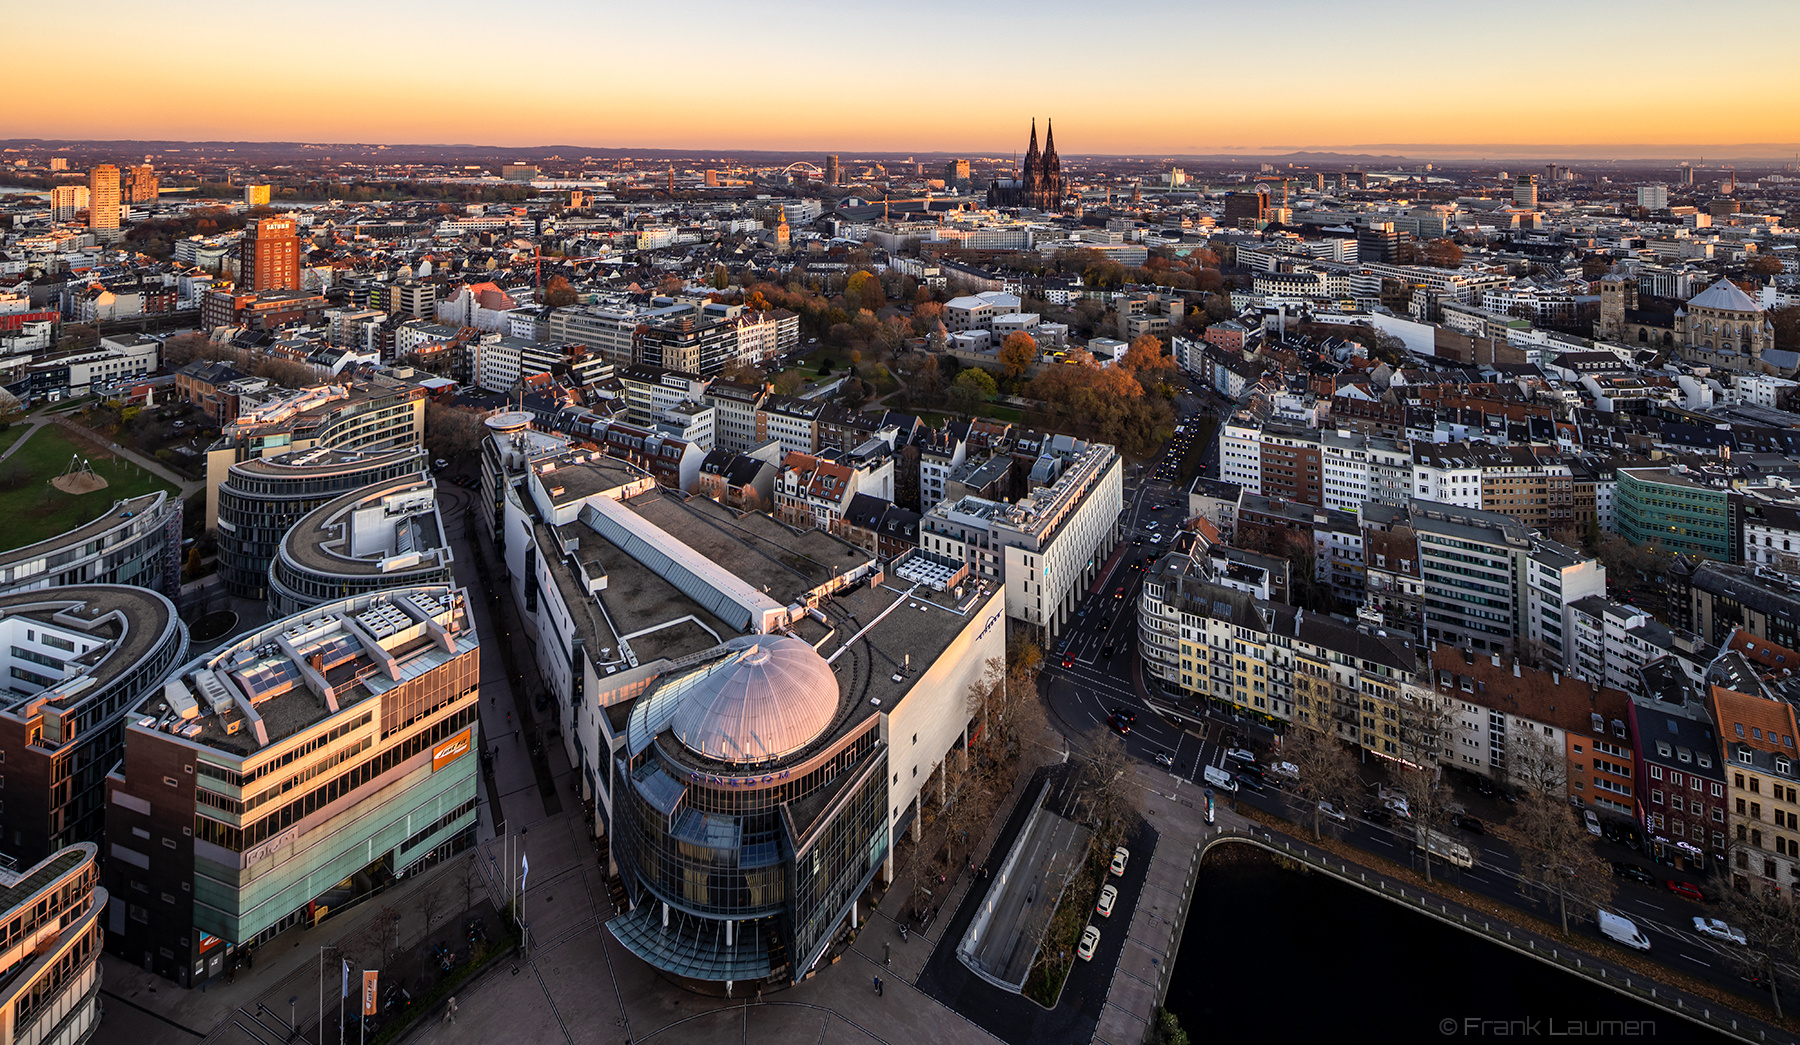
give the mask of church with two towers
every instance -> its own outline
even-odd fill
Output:
[[[987,204],[992,207],[1015,207],[1048,211],[1060,209],[1067,194],[1067,183],[1061,171],[1060,162],[1054,143],[1053,126],[1047,122],[1044,149],[1040,155],[1034,118],[1022,172],[1017,178],[997,179],[990,184],[987,194]]]

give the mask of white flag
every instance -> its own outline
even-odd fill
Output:
[[[344,959],[342,969],[342,997],[347,998],[350,972],[350,966],[347,960]]]
[[[522,854],[521,888],[523,888],[529,872],[529,866],[528,855]]]

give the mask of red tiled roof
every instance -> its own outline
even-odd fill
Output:
[[[1797,727],[1793,707],[1784,701],[1742,693],[1719,686],[1708,686],[1707,704],[1714,717],[1721,737],[1728,743],[1740,743],[1759,750],[1795,754],[1793,738],[1800,731]]]

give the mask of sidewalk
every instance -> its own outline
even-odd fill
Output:
[[[103,435],[61,416],[53,418],[55,423],[68,429],[78,436],[98,443],[117,456],[139,466],[176,486],[183,500],[205,487],[205,481],[185,479],[169,469],[159,461],[118,445]]]
[[[318,974],[321,947],[335,947],[358,936],[384,911],[398,915],[397,929],[401,946],[409,946],[425,938],[424,918],[415,905],[428,889],[461,900],[461,873],[471,865],[466,853],[454,856],[312,928],[288,932],[254,953],[255,967],[238,971],[233,979],[220,979],[201,989],[186,990],[107,953],[102,953],[103,991],[109,1003],[104,1026],[106,1039],[142,1045],[165,1042],[191,1042],[200,1037],[235,1042],[244,1040],[242,1034],[223,1034],[239,1009],[255,1012],[259,1001],[286,1018],[291,996],[311,1004],[299,1005],[302,1027],[316,1023],[320,990]],[[341,970],[328,955],[324,991],[327,1002],[341,987]],[[478,888],[476,898],[487,895]]]

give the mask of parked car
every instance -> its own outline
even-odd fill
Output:
[[[1089,925],[1084,930],[1077,951],[1077,956],[1084,961],[1091,961],[1100,941],[1101,935],[1097,926]]]
[[[1696,916],[1692,919],[1695,931],[1713,938],[1745,946],[1747,942],[1745,934],[1721,920]]]
[[[1615,876],[1631,879],[1646,885],[1655,885],[1655,877],[1643,868],[1633,864],[1615,861],[1612,865],[1612,871]]]
[[[1584,811],[1583,817],[1588,833],[1595,837],[1600,837],[1602,834],[1601,826],[1596,813],[1593,810],[1589,809]]]
[[[1130,856],[1129,850],[1123,846],[1119,846],[1114,851],[1109,869],[1111,874],[1115,876],[1123,876]]]
[[[1107,884],[1101,890],[1095,910],[1099,915],[1109,918],[1117,901],[1118,893],[1117,887],[1111,884]]]
[[[1667,889],[1672,893],[1695,902],[1703,902],[1705,898],[1700,889],[1691,883],[1679,880],[1669,879],[1665,883]]]

